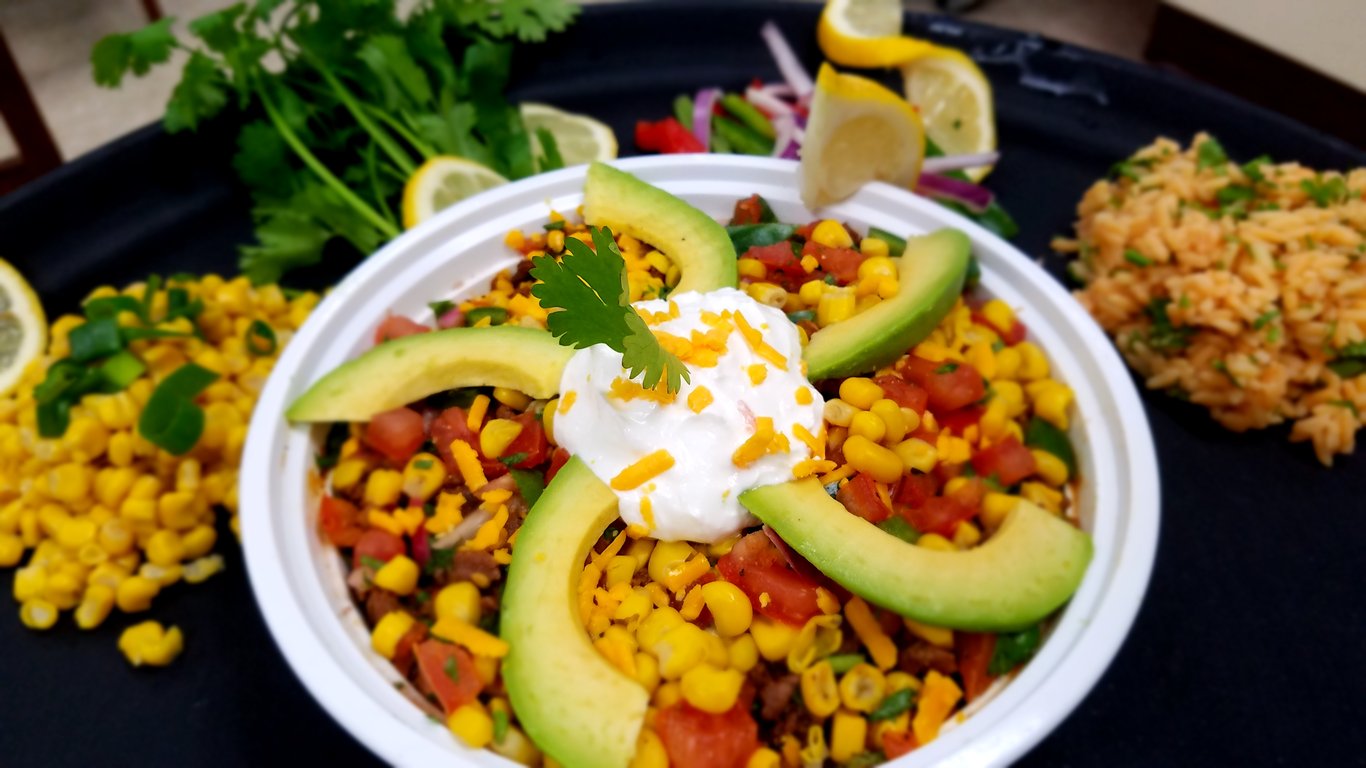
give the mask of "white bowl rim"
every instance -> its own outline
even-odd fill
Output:
[[[1063,288],[1021,252],[992,233],[937,204],[890,185],[874,182],[848,200],[820,212],[864,227],[859,211],[955,227],[968,234],[980,259],[986,292],[1033,310],[1032,337],[1070,336],[1071,345],[1039,344],[1050,358],[1058,356],[1086,378],[1067,378],[1077,395],[1078,428],[1113,451],[1109,457],[1078,446],[1084,469],[1091,470],[1082,491],[1123,506],[1123,529],[1110,514],[1093,521],[1096,556],[1083,583],[1034,659],[986,706],[933,741],[891,764],[898,766],[1007,764],[1026,752],[1061,722],[1093,687],[1118,651],[1140,607],[1156,553],[1160,500],[1156,456],[1146,415],[1128,370],[1102,330]],[[311,431],[288,425],[281,416],[286,405],[327,368],[300,373],[317,346],[342,337],[342,346],[362,343],[336,334],[338,325],[357,322],[352,304],[370,300],[377,280],[412,268],[466,228],[498,225],[502,208],[554,202],[563,211],[581,188],[584,165],[510,183],[458,203],[398,237],[357,267],[322,301],[285,350],[260,397],[247,436],[239,488],[242,542],[253,591],[275,641],[310,694],[349,732],[388,763],[407,765],[440,760],[476,765],[510,765],[490,753],[465,749],[439,724],[431,724],[389,684],[374,655],[344,623],[345,607],[327,619],[316,599],[324,590],[317,573],[299,574],[311,542],[299,540],[303,514],[286,503],[284,468],[311,462]],[[682,196],[710,194],[725,183],[755,190],[787,209],[796,208],[797,162],[766,158],[714,155],[637,157],[612,163]],[[305,524],[315,550],[318,536]]]

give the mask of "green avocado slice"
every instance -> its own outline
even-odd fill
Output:
[[[616,234],[626,234],[650,244],[669,257],[680,270],[680,280],[673,290],[677,292],[696,291],[705,292],[727,287],[734,288],[738,285],[737,257],[730,237],[719,223],[694,206],[628,173],[596,161],[588,169],[584,189],[583,215],[586,222],[594,226],[607,226]]]
[[[893,361],[931,333],[954,305],[961,293],[971,254],[970,240],[962,233],[952,229],[943,229],[909,240],[899,264],[900,289],[897,295],[849,319],[822,329],[813,334],[803,354],[811,381],[848,376],[868,371]]]
[[[516,716],[535,744],[567,768],[595,767],[626,768],[633,758],[649,700],[646,690],[607,661],[591,644],[579,614],[575,591],[588,553],[605,528],[618,517],[618,497],[576,456],[561,468],[529,513],[519,531],[503,593],[500,635],[510,646],[501,671]]]
[[[739,500],[751,513],[770,526],[794,549],[835,582],[875,604],[916,621],[961,630],[1001,632],[1027,628],[1046,617],[1073,596],[1092,557],[1091,536],[1030,502],[1020,501],[997,530],[982,546],[960,552],[940,552],[906,543],[846,510],[814,478],[757,488],[741,494]]]
[[[385,341],[327,373],[290,405],[285,414],[293,422],[366,421],[379,412],[397,408],[442,391],[471,386],[501,386],[517,390],[537,399],[553,397],[558,391],[561,375],[574,350],[561,345],[545,330],[513,326],[498,326],[481,328],[455,328],[412,335]]]

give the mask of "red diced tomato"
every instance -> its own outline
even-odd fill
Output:
[[[982,416],[985,412],[985,408],[978,406],[968,406],[938,416],[938,421],[940,426],[960,435],[970,426],[978,424]]]
[[[363,438],[366,444],[396,464],[405,463],[422,445],[426,439],[422,415],[404,406],[374,415],[366,428]]]
[[[638,121],[636,125],[635,140],[638,147],[643,151],[667,154],[676,153],[690,153],[705,152],[706,149],[697,138],[674,117],[668,117],[655,122]]]
[[[819,262],[821,268],[828,273],[833,274],[838,284],[845,285],[857,281],[858,277],[858,267],[866,257],[860,252],[850,248],[827,247],[808,239],[802,250],[803,256],[808,255],[814,256]]]
[[[920,414],[924,413],[928,403],[928,394],[926,390],[915,384],[910,383],[898,376],[888,374],[876,377],[874,381],[883,389],[884,397],[892,400],[902,407],[909,408]]]
[[[448,716],[461,706],[475,702],[483,684],[471,655],[461,647],[438,640],[432,639],[420,643],[414,648],[419,671],[426,686],[435,696]]]
[[[397,315],[388,315],[377,328],[375,335],[375,343],[381,343],[388,340],[430,331],[429,327],[405,317]]]
[[[426,639],[428,632],[426,626],[420,622],[415,622],[399,640],[395,647],[394,657],[391,661],[401,675],[408,676],[414,662],[415,650],[416,645]]]
[[[737,585],[750,599],[756,611],[768,617],[798,627],[803,626],[807,620],[821,612],[817,602],[817,583],[796,571],[762,530],[744,536],[717,564],[717,569],[725,579]],[[768,604],[763,606],[760,597],[765,592],[769,597]]]
[[[963,687],[967,702],[971,702],[987,690],[993,679],[988,670],[990,661],[995,651],[996,635],[989,633],[959,632],[954,633],[958,662],[958,669],[963,681]]]
[[[939,483],[933,475],[917,474],[907,474],[902,477],[897,486],[893,499],[896,504],[919,507],[927,500],[938,493]]]
[[[892,512],[877,494],[876,483],[872,477],[864,473],[859,473],[848,482],[842,485],[835,498],[854,514],[872,523],[878,523],[890,517]]]
[[[1027,336],[1027,327],[1016,318],[1010,328],[1001,328],[993,323],[982,313],[975,311],[970,314],[974,323],[986,326],[996,330],[1004,344],[1008,346],[1013,346],[1024,340]]]
[[[812,278],[802,267],[798,258],[794,253],[790,242],[785,241],[765,246],[751,246],[742,256],[757,260],[764,264],[768,273],[768,281],[776,283],[789,290],[796,290],[804,282]]]
[[[928,393],[928,404],[936,416],[960,409],[980,401],[985,395],[985,384],[979,372],[971,364],[951,361],[935,362],[911,355],[903,362],[903,373],[908,380],[926,389]]]
[[[556,447],[552,453],[551,458],[551,462],[545,476],[545,483],[548,485],[570,457],[568,450],[562,447]]]
[[[962,483],[951,492],[945,495],[972,510],[974,514],[980,511],[982,501],[985,495],[987,488],[986,484],[979,478],[965,478],[966,482]]]
[[[909,730],[904,732],[889,731],[884,734],[882,743],[884,755],[889,760],[905,755],[917,748],[917,744],[913,733]]]
[[[748,702],[743,698],[732,709],[722,714],[711,714],[695,708],[683,701],[660,711],[655,719],[655,727],[668,755],[670,766],[706,766],[710,768],[744,768],[749,758],[759,746],[757,725],[750,712]]]
[[[762,217],[762,207],[758,194],[741,200],[735,204],[733,215],[730,222],[732,226],[755,224],[761,223]]]
[[[523,460],[511,464],[515,467],[524,469],[538,466],[546,461],[549,453],[549,445],[541,422],[533,412],[527,412],[517,416],[512,419],[522,425],[522,430],[504,452],[504,457],[513,457],[525,453]]]
[[[934,533],[951,538],[960,522],[970,519],[976,514],[976,510],[952,498],[940,496],[928,498],[920,507],[907,507],[901,510],[903,515],[914,528],[923,533]]]
[[[381,563],[385,563],[399,555],[405,554],[407,550],[403,539],[386,531],[371,528],[365,531],[358,539],[353,550],[353,566],[358,568],[366,565],[363,561],[372,559]]]
[[[360,524],[360,514],[356,506],[346,500],[331,496],[324,496],[321,503],[319,520],[321,529],[329,542],[336,547],[354,547],[364,533],[364,529]]]
[[[980,476],[993,477],[1004,486],[1011,486],[1034,474],[1037,468],[1034,455],[1013,436],[1009,436],[976,453],[971,460],[973,467]]]
[[[451,407],[442,411],[432,422],[430,426],[431,438],[447,466],[449,472],[456,473],[456,469],[450,447],[451,443],[456,440],[461,440],[467,443],[478,453],[479,443],[477,433],[468,427],[468,414],[465,409],[458,407]]]

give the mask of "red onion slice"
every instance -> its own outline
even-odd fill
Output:
[[[792,48],[777,26],[772,20],[767,20],[761,28],[760,32],[783,78],[797,96],[803,97],[813,92],[814,84],[808,72],[804,69]]]
[[[445,329],[456,327],[460,327],[464,325],[464,313],[457,307],[450,310],[440,316],[437,320],[438,328]]]
[[[792,106],[780,98],[762,89],[751,87],[746,90],[745,95],[746,100],[759,109],[767,113],[770,117],[775,119],[784,116],[793,115],[795,111]]]
[[[722,94],[721,88],[705,88],[698,91],[694,101],[692,134],[702,143],[703,151],[710,151],[710,130],[712,113],[715,104]]]
[[[915,191],[927,197],[944,198],[960,202],[977,212],[985,210],[990,204],[993,198],[992,193],[982,186],[935,173],[921,173]]]

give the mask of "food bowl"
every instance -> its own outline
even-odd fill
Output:
[[[319,481],[313,467],[319,431],[285,422],[284,408],[322,375],[369,347],[376,324],[389,312],[429,319],[428,302],[447,294],[457,297],[482,293],[496,273],[517,263],[502,241],[509,230],[539,229],[551,210],[573,211],[581,204],[585,165],[508,184],[457,204],[396,239],[353,271],[318,307],[282,355],[258,403],[245,448],[240,488],[242,541],[252,585],[272,635],[295,672],[325,709],[374,753],[394,764],[512,765],[491,752],[467,749],[397,690],[398,672],[370,648],[369,633],[348,591],[343,560],[318,532]],[[1013,306],[1061,379],[1076,392],[1071,434],[1082,480],[1076,502],[1082,524],[1094,539],[1094,558],[1078,591],[1055,621],[1038,653],[1010,682],[961,721],[951,721],[938,739],[894,762],[897,766],[1002,764],[1017,758],[1060,723],[1096,682],[1117,651],[1138,610],[1151,571],[1157,538],[1159,498],[1155,452],[1143,408],[1122,360],[1080,305],[1029,258],[991,233],[932,202],[888,185],[874,182],[848,200],[820,212],[862,230],[870,226],[912,234],[950,226],[968,233],[982,268],[981,289]],[[710,154],[627,159],[618,165],[723,220],[737,200],[758,192],[782,221],[805,221],[814,217],[799,203],[797,162]]]

